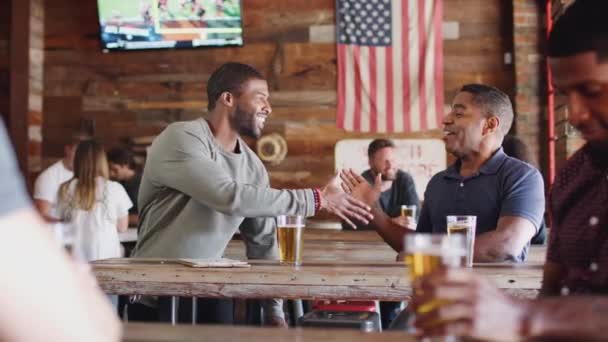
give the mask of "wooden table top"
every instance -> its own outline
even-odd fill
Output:
[[[309,234],[304,234],[303,249],[303,261],[337,261],[378,262],[394,261],[398,254],[374,232],[367,231],[363,232],[342,231],[337,234],[334,230],[326,233],[321,232],[320,235],[315,233]],[[224,256],[228,258],[243,260],[247,258],[244,243],[240,240],[231,240],[225,251]],[[531,246],[528,255],[527,264],[543,264],[545,259],[546,250],[546,246]],[[357,234],[361,234],[363,238],[357,237]],[[340,236],[346,239],[339,239]]]
[[[303,230],[304,240],[319,240],[342,241],[354,241],[383,242],[383,240],[379,234],[375,231],[369,230],[356,231],[350,230],[333,230],[308,228]]]
[[[123,342],[180,342],[191,341],[222,342],[241,341],[246,340],[250,342],[291,342],[295,341],[336,342],[342,341],[353,342],[373,342],[377,341],[390,342],[403,342],[416,341],[414,336],[401,332],[366,333],[355,330],[304,328],[284,329],[265,327],[222,326],[208,325],[200,325],[196,326],[186,325],[173,326],[166,324],[129,323],[124,325]]]
[[[397,253],[390,248],[375,231],[360,231],[319,229],[311,228],[304,230],[304,253],[303,257],[304,261],[338,261],[345,260],[349,261],[376,262],[392,261],[396,259]],[[244,260],[246,257],[244,245],[238,237],[229,243],[224,254],[225,257]],[[527,263],[544,263],[546,251],[546,246],[531,246],[528,258]],[[131,228],[125,233],[119,234],[122,242],[133,242],[137,240],[137,232],[135,228]]]
[[[411,287],[406,275],[406,267],[400,262],[367,263],[349,262],[305,262],[302,266],[296,267],[268,261],[251,261],[251,268],[196,268],[174,264],[147,263],[140,260],[126,259],[111,259],[92,263],[92,269],[101,287],[107,294],[123,294],[194,296],[220,298],[274,298],[297,299],[373,299],[391,301],[405,300],[411,296]],[[528,290],[539,290],[542,276],[542,265],[484,264],[474,266],[473,271],[490,279],[501,289]]]
[[[377,241],[368,242],[364,241],[341,241],[319,240],[304,240],[302,256],[304,262],[337,261],[347,261],[372,263],[377,262],[395,261],[398,254],[390,246],[383,242]],[[243,242],[238,240],[231,240],[224,253],[225,257],[233,259],[246,260],[246,250]]]

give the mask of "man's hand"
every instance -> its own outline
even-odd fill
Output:
[[[527,308],[524,303],[506,295],[485,279],[481,278],[466,270],[460,269],[441,269],[425,277],[420,278],[413,284],[415,295],[411,304],[416,313],[415,325],[426,336],[438,336],[453,335],[470,337],[481,340],[510,341],[521,340]]]
[[[414,231],[416,230],[416,222],[414,218],[407,216],[396,216],[398,217],[391,218],[391,221],[397,225],[398,225],[404,228]]]
[[[342,188],[345,192],[350,194],[355,198],[362,201],[371,207],[379,200],[382,185],[381,174],[378,174],[372,187],[364,178],[356,173],[351,169],[348,170],[343,170],[340,175],[342,182],[341,184]]]
[[[288,328],[288,325],[283,317],[275,316],[273,316],[271,317],[265,321],[265,325],[267,326],[271,326],[281,328]]]
[[[323,189],[321,195],[321,208],[341,218],[355,229],[356,229],[356,225],[348,218],[354,219],[367,225],[372,218],[373,220],[373,216],[370,212],[370,206],[360,200],[356,199],[349,194],[344,192],[340,187],[338,175],[335,175]]]

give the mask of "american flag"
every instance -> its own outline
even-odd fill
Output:
[[[338,99],[337,126],[348,131],[382,133],[419,131],[440,127],[443,114],[443,69],[442,32],[443,0],[337,0]]]

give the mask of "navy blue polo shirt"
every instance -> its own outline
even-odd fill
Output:
[[[506,155],[500,147],[494,154],[480,169],[475,175],[468,177],[462,177],[459,173],[461,161],[459,160],[445,170],[434,175],[428,184],[425,194],[425,199],[417,228],[417,232],[430,233],[447,233],[446,215],[477,215],[476,236],[495,229],[499,218],[503,216],[515,216],[522,217],[533,223],[537,230],[542,221],[545,208],[544,183],[541,175],[538,170],[529,164]],[[529,243],[519,256],[516,261],[524,261],[527,255]]]

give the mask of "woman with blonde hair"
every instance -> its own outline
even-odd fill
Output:
[[[80,142],[76,150],[74,160],[74,174],[73,178],[62,184],[59,190],[59,207],[63,219],[71,224],[73,240],[72,250],[75,257],[83,261],[89,261],[122,256],[118,233],[126,231],[128,226],[128,211],[133,205],[124,188],[118,183],[109,180],[108,164],[103,146],[94,140]]]

